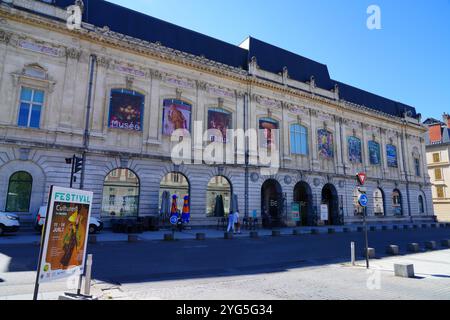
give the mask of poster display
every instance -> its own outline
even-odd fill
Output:
[[[348,138],[348,145],[349,161],[351,162],[358,163],[362,163],[362,155],[361,140],[358,138],[352,136]]]
[[[226,137],[227,139],[227,130],[232,128],[232,114],[226,110],[220,109],[208,109],[208,130],[217,130],[221,133],[221,137],[217,137],[213,135],[210,136],[210,141],[213,142],[217,141],[221,138],[225,144],[227,142]]]
[[[379,143],[378,143],[374,141],[369,141],[368,145],[369,149],[369,154],[370,164],[373,165],[380,165],[381,161],[381,156],[380,147]]]
[[[186,102],[180,100],[174,99],[167,99],[163,101],[163,117],[162,122],[163,134],[168,136],[172,135],[174,131],[182,129],[187,130],[189,133],[191,129],[191,118],[192,106]]]
[[[334,156],[333,134],[328,131],[324,129],[320,129],[319,131],[318,129],[318,153],[320,157],[327,159],[332,159]]]
[[[145,96],[134,91],[123,89],[113,89],[111,90],[109,116],[109,127],[133,131],[142,131],[142,113],[143,115]]]
[[[387,161],[389,167],[398,168],[397,152],[397,148],[395,146],[391,145],[386,145],[386,149]]]
[[[93,193],[85,191],[52,186],[50,193],[50,201],[48,209],[40,260],[38,273],[38,282],[43,283],[62,278],[68,277],[75,274],[84,272],[84,268],[86,256],[87,243],[89,232],[89,220],[90,218]]]

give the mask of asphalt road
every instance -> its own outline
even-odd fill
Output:
[[[93,277],[98,280],[120,284],[183,279],[192,279],[215,276],[247,275],[282,271],[286,269],[325,265],[332,263],[348,262],[350,258],[350,241],[356,241],[357,255],[361,260],[364,243],[364,233],[339,233],[330,234],[272,237],[266,237],[258,239],[211,240],[201,241],[186,240],[171,242],[154,241],[135,243],[124,243],[120,242],[89,245],[88,251],[94,255]],[[392,244],[400,245],[401,254],[406,254],[407,243],[418,242],[423,247],[425,241],[436,240],[439,246],[441,240],[450,238],[450,229],[430,229],[369,232],[370,246],[376,249],[378,258],[385,256],[385,246]],[[12,258],[8,272],[35,271],[40,248],[29,245],[11,245],[0,247],[0,253]]]

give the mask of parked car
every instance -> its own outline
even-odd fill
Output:
[[[17,232],[19,230],[20,226],[20,222],[19,217],[15,214],[3,212],[0,212],[0,236],[1,236],[5,233],[13,232]]]
[[[45,222],[47,211],[47,206],[41,206],[36,215],[35,220],[35,229],[40,232],[45,224]],[[89,232],[90,234],[94,234],[103,230],[103,222],[99,219],[92,216],[90,217],[89,226]]]

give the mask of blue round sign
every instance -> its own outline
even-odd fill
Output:
[[[368,198],[366,194],[361,194],[358,199],[359,204],[363,207],[367,207],[368,203]]]
[[[176,225],[178,222],[178,216],[171,216],[170,221],[170,222],[172,225]]]

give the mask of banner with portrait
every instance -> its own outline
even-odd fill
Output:
[[[222,140],[225,144],[227,142],[226,137],[227,139],[227,130],[232,129],[232,113],[222,109],[218,108],[212,108],[208,110],[208,125],[207,130],[217,130],[220,132]],[[210,142],[218,141],[220,137],[216,137],[212,132],[210,135]]]
[[[374,141],[369,141],[368,145],[369,149],[369,156],[370,164],[373,165],[380,165],[381,163],[381,159],[380,144]]]
[[[389,167],[398,168],[397,147],[396,149],[396,146],[390,145],[386,145],[386,149],[387,161]]]
[[[359,138],[351,136],[352,137],[348,137],[348,145],[349,161],[355,163],[362,163],[362,148],[361,141]]]
[[[330,132],[324,129],[319,129],[318,132],[318,155],[323,158],[327,159],[331,159],[334,158],[334,149],[333,134]]]
[[[134,91],[123,89],[111,89],[109,116],[109,127],[134,131],[142,131],[142,123],[145,98],[143,95]]]
[[[163,101],[163,117],[162,122],[163,134],[168,136],[172,135],[174,131],[179,130],[187,130],[189,133],[191,130],[191,120],[192,106],[188,103],[181,100],[175,99],[167,99]]]

